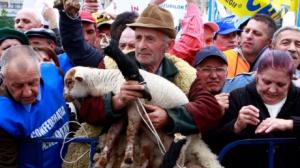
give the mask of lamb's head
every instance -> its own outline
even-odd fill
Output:
[[[90,90],[86,82],[88,80],[87,77],[88,72],[87,72],[89,68],[81,67],[74,67],[67,72],[64,79],[64,96],[66,101],[73,101],[73,99],[78,98],[82,98],[87,96],[90,94]]]

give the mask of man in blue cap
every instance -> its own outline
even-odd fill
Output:
[[[234,25],[234,23],[227,20],[222,20],[217,22],[216,22],[219,27],[219,31],[217,32],[216,33],[214,37],[214,44],[222,51],[228,50],[237,47],[238,43],[238,32],[240,32],[240,29],[236,28]]]
[[[197,76],[202,79],[201,82],[202,86],[207,90],[213,95],[214,95],[218,102],[221,106],[223,111],[223,113],[228,106],[228,98],[229,94],[227,93],[221,93],[223,87],[225,83],[227,75],[227,67],[228,63],[226,58],[225,56],[216,46],[212,45],[204,48],[199,51],[196,55],[195,59],[194,66],[197,70]]]

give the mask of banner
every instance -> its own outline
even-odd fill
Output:
[[[118,14],[127,11],[134,11],[139,13],[140,14],[147,6],[150,1],[151,0],[113,0],[112,4],[111,5],[116,14]],[[186,11],[186,0],[168,0],[161,4],[160,6],[168,10],[172,13],[174,19],[174,23],[176,27],[177,26],[183,18]]]
[[[274,20],[277,20],[281,18],[289,9],[291,2],[290,0],[272,0],[276,3],[275,4],[274,6],[273,3],[270,3],[270,0],[249,0],[245,1],[237,0],[219,0],[220,3],[224,5],[227,9],[239,17],[249,16],[253,16],[257,13],[261,13],[270,15]]]

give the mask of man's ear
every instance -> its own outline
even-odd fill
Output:
[[[269,48],[274,49],[275,46],[274,45],[272,42],[272,40],[269,40],[268,45]]]
[[[175,40],[173,39],[171,39],[167,41],[167,52],[169,52],[173,47],[175,43]]]

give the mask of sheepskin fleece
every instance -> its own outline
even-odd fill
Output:
[[[185,163],[187,167],[204,168],[223,168],[217,160],[217,156],[213,154],[207,146],[201,139],[201,135],[197,134],[189,138],[189,142],[183,149],[182,155],[180,157],[184,163]],[[179,72],[175,77],[175,84],[180,88],[187,94],[192,84],[196,77],[196,69],[191,66],[186,62],[179,58],[173,55],[167,55],[167,58],[171,60],[177,68]],[[83,144],[71,144],[69,147],[68,153],[66,156],[66,160],[75,160],[82,153],[87,150],[88,146]],[[115,167],[114,163],[118,163],[122,157],[121,151],[124,151],[125,140],[121,138],[126,138],[123,136],[121,136],[118,150],[112,150],[115,151],[106,167]],[[77,163],[73,164],[64,164],[63,167],[66,168],[82,168],[89,167],[89,156],[87,155]],[[116,69],[117,67],[116,63],[112,59],[108,57],[104,57],[104,63],[106,68],[112,69]],[[99,135],[101,129],[85,124],[85,126],[92,128],[86,128],[87,131],[92,131],[87,134],[92,135]],[[147,137],[139,133],[137,139],[140,139],[135,142],[136,146],[140,146],[141,139]],[[156,146],[153,151],[154,156],[162,157],[159,151]],[[153,163],[152,167],[159,167],[160,159]],[[76,136],[84,135],[81,129],[76,133]],[[135,156],[139,156],[139,150],[135,150]],[[170,139],[164,142],[170,142],[171,137],[164,137]],[[166,144],[164,145],[168,146],[171,144]],[[100,139],[104,137],[101,135]],[[102,145],[100,144],[100,150]]]
[[[179,73],[175,76],[174,83],[187,95],[191,86],[191,85],[196,78],[196,69],[191,66],[186,62],[180,58],[179,58],[176,56],[168,54],[166,54],[166,57],[175,65],[178,70]],[[106,68],[111,69],[117,69],[117,65],[116,64],[110,57],[106,56],[104,58],[104,63]]]
[[[68,151],[64,159],[69,162],[76,160],[78,158],[84,153],[90,149],[90,147],[88,144],[78,143],[70,143],[68,147]],[[81,127],[79,129],[75,134],[74,137],[81,137],[83,136],[89,138],[98,138],[102,129],[100,128],[102,127],[96,127],[86,123],[82,123]],[[89,155],[90,153],[89,152],[86,154],[80,159],[76,162],[71,164],[67,163],[63,163],[62,166],[62,168],[88,168],[89,166],[90,157]]]

